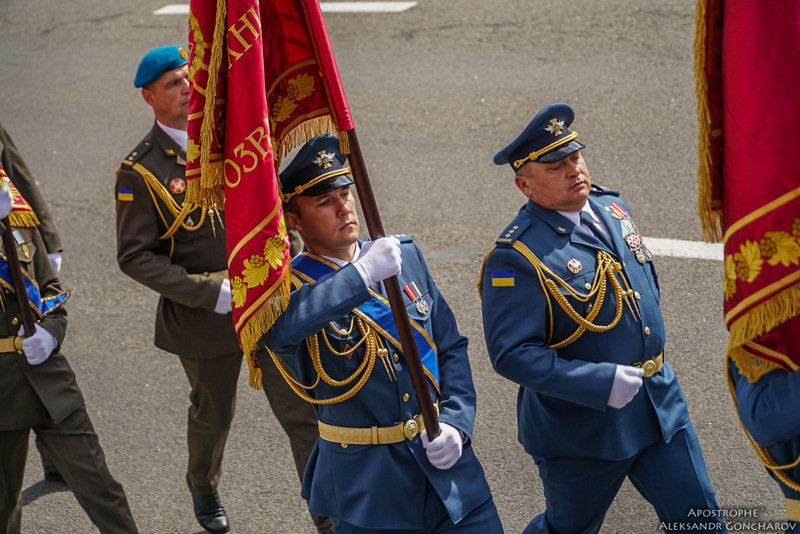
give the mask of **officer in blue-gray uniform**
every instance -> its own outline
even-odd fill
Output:
[[[467,351],[467,339],[459,334],[453,314],[431,278],[418,246],[408,237],[388,237],[368,242],[358,242],[359,222],[350,188],[353,183],[335,135],[319,135],[304,145],[280,176],[286,223],[301,235],[307,249],[292,261],[293,291],[287,308],[263,339],[297,393],[317,407],[320,435],[306,469],[302,493],[313,513],[331,516],[336,534],[457,532],[481,534],[501,533],[502,528],[483,470],[471,447],[476,400]],[[438,406],[441,435],[428,441],[404,357],[400,349],[382,281],[397,274],[431,393]]]
[[[597,532],[610,505],[626,476],[655,509],[666,530],[697,521],[719,521],[705,517],[718,508],[682,391],[670,366],[664,360],[665,329],[660,308],[658,280],[651,256],[619,192],[592,185],[577,134],[569,129],[575,114],[567,104],[551,104],[538,113],[519,136],[494,157],[495,165],[509,164],[515,173],[515,184],[529,200],[497,240],[485,259],[479,284],[488,353],[496,372],[519,384],[517,410],[519,439],[538,467],[546,501],[546,511],[533,519],[524,532],[582,533]],[[724,530],[723,524],[709,526]]]

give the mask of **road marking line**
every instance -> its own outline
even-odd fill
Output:
[[[722,261],[724,257],[723,243],[710,243],[663,238],[644,237],[644,241],[651,252],[655,255],[694,259],[715,260]]]
[[[322,12],[337,13],[347,12],[352,13],[360,12],[369,13],[383,12],[388,13],[396,13],[406,11],[416,6],[419,3],[415,1],[384,1],[382,2],[320,2]],[[169,4],[153,12],[154,15],[189,15],[189,4]]]

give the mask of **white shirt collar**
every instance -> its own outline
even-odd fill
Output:
[[[156,120],[158,125],[175,143],[182,147],[185,152],[187,148],[187,131],[185,130],[174,129],[163,124],[160,121]]]
[[[340,267],[344,267],[346,265],[352,262],[341,260],[341,259],[320,255],[324,258],[330,261]],[[360,254],[361,248],[358,242],[356,242],[356,249],[353,258],[356,259],[358,258]]]
[[[580,216],[580,211],[584,211],[590,214],[596,226],[608,237],[610,235],[606,226],[602,219],[597,215],[591,207],[589,202],[587,201],[581,209],[577,212],[559,211],[557,209],[557,212],[570,220],[576,225],[581,225]]]

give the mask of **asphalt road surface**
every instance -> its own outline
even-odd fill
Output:
[[[491,156],[515,136],[540,107],[559,100],[573,105],[593,182],[622,191],[644,236],[700,242],[701,232],[696,210],[696,124],[693,67],[694,3],[683,0],[492,0],[420,0],[415,8],[394,14],[327,13],[325,17],[387,233],[407,233],[421,243],[434,276],[471,342],[470,356],[478,393],[478,412],[474,440],[507,532],[519,532],[545,505],[535,466],[516,440],[515,386],[494,373],[485,352],[476,283],[482,257],[525,199],[513,186],[510,170],[493,166]],[[161,0],[0,0],[0,117],[32,169],[56,219],[65,247],[62,280],[72,291],[69,332],[63,349],[75,370],[113,474],[123,483],[140,529],[146,533],[197,533],[184,476],[186,465],[185,428],[188,386],[177,358],[154,349],[152,342],[156,294],[126,278],[116,267],[113,188],[115,168],[152,125],[152,113],[131,83],[140,57],[153,46],[186,43],[187,16],[152,14],[168,2]],[[668,337],[666,353],[683,386],[721,507],[766,523],[784,519],[782,495],[763,470],[742,433],[724,381],[723,356],[727,338],[722,311],[722,265],[720,261],[657,256]],[[238,411],[227,447],[220,493],[235,533],[312,533],[286,441],[262,393],[248,388],[244,371],[240,382]],[[23,531],[33,533],[95,532],[69,490],[45,481],[32,443],[23,492]],[[659,523],[651,507],[627,482],[609,511],[602,532],[659,532]]]

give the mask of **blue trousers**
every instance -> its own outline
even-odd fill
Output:
[[[660,522],[654,522],[653,531],[657,531],[663,522],[667,528],[663,531],[680,530],[678,524],[717,523],[708,532],[726,532],[724,522],[702,511],[717,511],[719,506],[709,480],[701,450],[694,427],[690,424],[675,434],[669,443],[662,440],[641,450],[633,457],[622,460],[609,460],[587,457],[534,458],[542,481],[546,500],[546,511],[533,519],[523,532],[527,534],[593,534],[598,532],[608,510],[626,477],[655,510]]]
[[[335,534],[443,534],[447,533],[470,534],[503,534],[503,528],[495,505],[491,496],[481,505],[455,524],[451,520],[443,503],[431,486],[427,483],[426,487],[424,508],[421,512],[423,516],[423,528],[419,530],[395,530],[388,524],[384,530],[364,529],[331,517]]]

